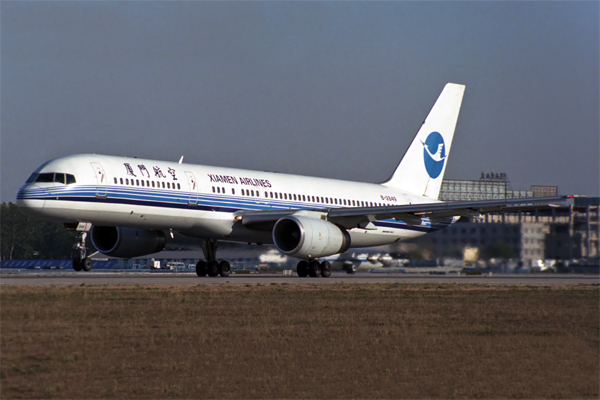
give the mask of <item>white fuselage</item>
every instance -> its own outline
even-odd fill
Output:
[[[87,222],[100,226],[130,227],[176,231],[190,237],[254,243],[273,243],[271,233],[247,229],[235,217],[235,213],[245,210],[325,210],[342,207],[373,207],[408,204],[431,203],[437,200],[408,193],[382,185],[248,170],[185,164],[134,158],[96,155],[73,155],[52,160],[41,166],[21,189],[17,197],[18,205],[27,212],[38,217],[66,223]],[[445,227],[453,221],[444,220],[433,225],[424,217],[420,225],[411,225],[393,219],[373,222],[367,229],[355,228],[349,230],[353,247],[377,246],[413,238]],[[35,178],[52,172],[60,182],[43,182],[50,175],[44,175],[41,182]],[[62,180],[62,174],[75,176],[75,183]]]

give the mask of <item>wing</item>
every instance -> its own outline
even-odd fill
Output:
[[[357,228],[370,229],[373,221],[393,219],[412,225],[419,225],[423,217],[434,220],[457,216],[477,218],[486,213],[507,213],[563,206],[568,203],[569,197],[539,197],[531,198],[473,201],[439,202],[378,207],[358,207],[302,209],[251,211],[240,211],[235,214],[235,218],[248,228],[258,230],[271,230],[276,222],[281,218],[289,215],[301,213],[312,213],[318,218],[325,219],[347,229]]]

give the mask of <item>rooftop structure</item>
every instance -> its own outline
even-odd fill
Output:
[[[463,201],[486,200],[502,199],[536,197],[558,196],[558,188],[554,186],[532,185],[529,190],[513,190],[505,173],[487,173],[482,172],[479,180],[463,180],[445,179],[442,183],[439,198],[444,201]]]

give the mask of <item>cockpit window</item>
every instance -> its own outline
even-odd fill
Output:
[[[42,173],[38,174],[33,174],[27,181],[27,183],[31,183],[35,181],[37,183],[48,183],[53,182],[65,184],[72,184],[76,183],[76,179],[75,179],[74,175],[61,173]]]
[[[40,173],[36,179],[36,182],[39,183],[53,182],[54,180],[54,173]]]
[[[55,173],[54,178],[54,182],[65,184],[65,174],[63,173]]]
[[[38,175],[39,174],[34,172],[27,180],[26,183],[31,183],[35,182],[36,179]]]

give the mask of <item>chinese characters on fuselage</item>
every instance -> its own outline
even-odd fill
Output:
[[[142,164],[143,165],[137,165],[140,174],[144,177],[150,178],[151,174],[146,166]],[[154,172],[156,178],[167,178],[167,176],[162,172],[161,168],[157,166],[153,166],[152,169]],[[137,177],[130,163],[124,163],[125,168],[127,173],[127,175]],[[175,170],[169,167],[167,172],[172,176],[172,180],[177,180],[176,174]]]

